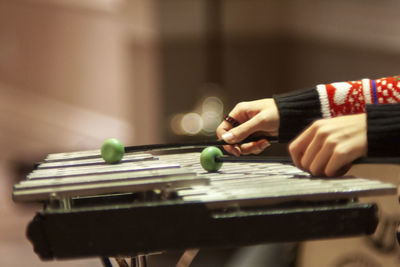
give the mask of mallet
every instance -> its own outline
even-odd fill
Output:
[[[115,138],[110,138],[105,140],[101,148],[101,155],[105,162],[112,164],[118,163],[123,157],[125,153],[140,151],[144,151],[166,149],[180,149],[185,147],[188,148],[192,147],[194,148],[198,147],[219,146],[227,145],[226,141],[220,140],[210,140],[195,142],[180,143],[158,144],[143,145],[133,146],[124,147],[121,141]],[[250,136],[238,144],[253,142],[263,139],[267,139],[270,143],[274,143],[278,142],[278,137],[274,136]]]
[[[224,162],[233,162],[262,163],[280,163],[293,164],[293,163],[290,157],[274,157],[252,156],[242,156],[238,157],[230,156],[223,155],[222,151],[217,147],[211,146],[206,148],[201,152],[200,159],[201,166],[207,171],[212,172],[218,171],[222,166]],[[351,164],[400,164],[400,157],[363,157],[355,160]]]

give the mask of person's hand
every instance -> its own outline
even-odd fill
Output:
[[[218,138],[222,139],[228,143],[233,144],[241,141],[250,135],[254,133],[266,136],[277,136],[279,128],[279,112],[274,100],[270,98],[258,100],[238,103],[228,115],[237,120],[241,124],[238,126],[233,128],[233,126],[224,120],[218,127],[216,131]],[[228,152],[236,156],[243,154],[260,154],[264,149],[270,145],[266,139],[262,139],[258,141],[239,145],[227,145],[223,148]]]
[[[360,157],[365,156],[367,152],[366,119],[366,114],[357,114],[337,117],[328,119],[323,119],[316,121],[295,139],[289,146],[289,151],[293,161],[297,167],[309,172],[315,176],[321,175],[330,176],[335,176],[344,174],[348,169],[351,162]]]

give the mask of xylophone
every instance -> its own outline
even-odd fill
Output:
[[[35,252],[43,259],[90,257],[98,256],[104,257],[132,256],[153,252],[179,249],[241,246],[269,242],[298,241],[369,234],[374,232],[378,222],[376,203],[358,203],[358,197],[375,195],[396,194],[396,187],[391,184],[354,177],[342,177],[330,179],[313,177],[290,164],[257,162],[251,163],[234,163],[226,162],[218,172],[206,172],[200,165],[200,149],[196,148],[178,150],[173,149],[127,152],[118,164],[106,164],[100,155],[99,150],[51,154],[22,181],[14,186],[13,199],[17,202],[40,202],[44,204],[43,210],[38,212],[28,226],[27,235],[34,247]]]

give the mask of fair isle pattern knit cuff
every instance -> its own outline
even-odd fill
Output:
[[[340,82],[322,85],[316,87],[321,105],[321,112],[323,117],[327,118],[350,114],[364,113],[366,104],[379,104],[396,103],[400,102],[400,76],[394,76],[375,80],[365,79],[356,81]]]

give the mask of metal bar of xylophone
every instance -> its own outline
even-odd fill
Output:
[[[378,221],[375,203],[361,203],[356,200],[363,196],[396,194],[396,187],[391,184],[354,177],[341,177],[332,179],[312,177],[290,164],[278,163],[225,163],[220,171],[208,173],[203,170],[199,162],[200,152],[177,151],[175,147],[173,152],[164,149],[160,152],[156,150],[128,152],[120,163],[111,165],[99,160],[99,151],[51,154],[29,174],[25,180],[14,186],[13,199],[17,202],[44,202],[44,209],[38,212],[28,226],[27,234],[34,247],[35,252],[43,259],[89,257],[99,256],[103,257],[130,256],[157,251],[193,248],[242,246],[270,242],[296,241],[370,234],[375,230]]]

